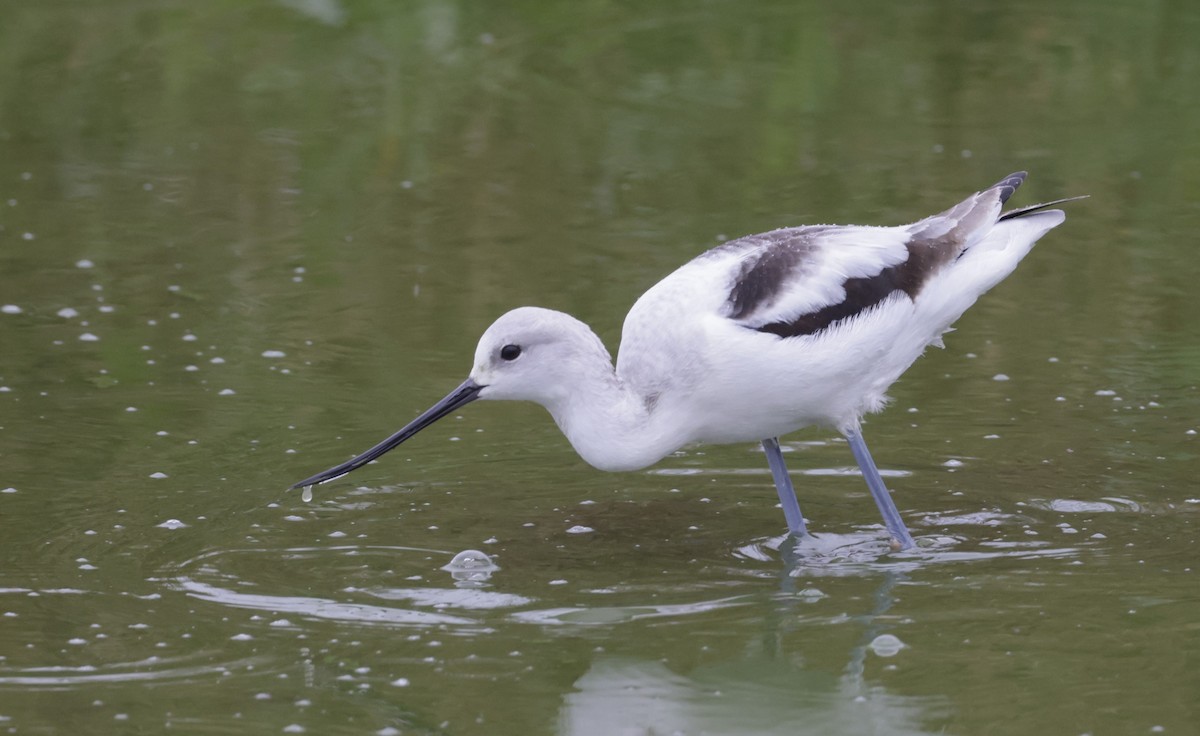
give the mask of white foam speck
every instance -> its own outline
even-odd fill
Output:
[[[1000,373],[993,376],[994,381],[1002,382],[1010,380],[1009,376],[1002,373]]]
[[[80,341],[91,342],[97,341],[101,338],[91,333],[83,333],[78,338]]]
[[[1088,501],[1072,499],[1055,499],[1050,502],[1049,507],[1051,510],[1062,513],[1092,513],[1115,512],[1117,509],[1113,504],[1101,501]]]
[[[7,314],[19,314],[23,312],[22,308],[20,306],[11,304],[7,304],[0,307],[0,312]]]
[[[283,730],[284,733],[304,733],[305,729],[302,725],[298,724],[291,724],[284,727]]]
[[[591,533],[595,531],[593,528],[581,525],[576,525],[566,530],[569,534],[582,534]]]
[[[55,314],[60,317],[66,319],[70,319],[78,316],[79,312],[73,308],[69,307],[64,307]]]
[[[293,625],[289,620],[285,618],[281,618],[273,621],[269,623],[269,626],[279,628],[289,627]]]
[[[402,677],[394,680],[390,683],[392,686],[399,687],[409,687],[410,681],[406,678]]]
[[[164,479],[168,477],[167,473],[160,472],[155,472],[149,475],[150,478],[159,479]]]
[[[75,264],[76,267],[82,269],[89,269],[94,267],[94,262],[89,259],[79,259]]]
[[[961,460],[953,459],[949,459],[943,463],[943,467],[954,468],[962,467],[964,464]]]
[[[84,645],[88,643],[87,639],[79,638],[73,638],[69,639],[67,643],[73,645]]]
[[[0,489],[0,493],[9,494],[14,494],[19,491],[14,487],[8,487],[1,490]]]
[[[249,641],[253,639],[252,635],[245,633],[242,633],[234,635],[229,638],[234,641]]]
[[[1099,396],[1115,396],[1117,391],[1108,389],[1104,389],[1102,390],[1097,390],[1094,395]]]
[[[234,395],[236,392],[232,389],[227,388],[220,391],[217,395],[223,396]]]
[[[269,358],[281,358],[286,357],[286,353],[282,351],[278,350],[267,350],[262,352],[262,357]]]
[[[183,528],[186,528],[188,525],[180,520],[171,518],[157,525],[158,528],[162,528],[172,530]]]
[[[226,362],[224,358],[217,356],[219,357],[214,357],[210,359],[209,363],[220,365]]]

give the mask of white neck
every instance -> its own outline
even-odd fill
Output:
[[[546,408],[578,454],[593,467],[608,471],[636,470],[653,464],[680,446],[678,433],[667,431],[665,417],[616,374],[608,355],[574,366],[571,384],[555,401],[546,404]]]

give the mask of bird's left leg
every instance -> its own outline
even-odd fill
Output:
[[[778,438],[771,438],[760,441],[765,453],[771,470],[789,531],[795,536],[800,537],[807,535],[807,531],[794,489],[789,476],[781,451]]]
[[[861,435],[860,429],[856,426],[844,433],[868,486],[881,513],[885,524],[896,545],[902,550],[916,546],[901,517]]]

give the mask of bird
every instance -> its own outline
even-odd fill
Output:
[[[587,324],[563,312],[525,305],[504,313],[482,333],[467,380],[391,436],[351,459],[292,485],[293,490],[331,481],[377,459],[443,417],[476,400],[526,400],[544,406],[579,456],[600,471],[631,471],[645,468],[688,445],[759,442],[766,457],[790,534],[801,539],[810,535],[780,449],[779,437],[809,426],[832,428],[844,436],[880,512],[893,550],[911,549],[915,544],[862,437],[862,418],[885,407],[888,389],[929,346],[942,347],[942,336],[975,300],[1010,274],[1042,236],[1066,219],[1057,205],[1083,197],[1074,197],[1002,211],[1028,174],[1020,170],[938,214],[901,226],[813,225],[787,227],[727,241],[693,258],[643,293],[625,317],[615,365],[605,345]]]

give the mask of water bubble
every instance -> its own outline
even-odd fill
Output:
[[[896,636],[889,634],[882,634],[873,639],[868,646],[877,655],[883,657],[892,657],[899,653],[906,645]]]
[[[593,528],[587,526],[581,525],[575,525],[565,531],[571,534],[582,534],[591,533],[595,531]]]
[[[476,550],[471,549],[462,551],[455,555],[449,563],[441,568],[449,572],[454,580],[463,585],[470,586],[477,586],[489,579],[494,573],[500,569],[486,553]]]
[[[313,498],[312,487],[310,486],[304,486],[301,494],[301,498],[304,503],[311,503]]]
[[[165,521],[157,525],[158,528],[162,528],[172,530],[183,528],[186,528],[188,525],[180,520],[172,518]]]
[[[12,304],[7,304],[0,307],[0,312],[7,314],[19,314],[23,312],[22,308],[20,306]]]
[[[487,554],[481,551],[471,549],[458,552],[447,565],[441,569],[450,570],[484,569],[495,570],[498,568]]]

